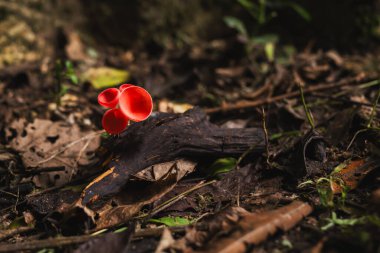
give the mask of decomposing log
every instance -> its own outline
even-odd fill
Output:
[[[253,153],[261,153],[265,148],[264,131],[259,128],[235,129],[227,129],[221,128],[209,122],[206,114],[197,108],[182,114],[167,114],[161,113],[148,119],[148,120],[131,125],[115,142],[112,147],[113,155],[111,160],[108,165],[109,169],[87,186],[82,195],[80,204],[83,206],[93,203],[95,200],[110,196],[120,191],[130,176],[150,166],[164,162],[171,161],[180,158],[185,158],[197,160],[204,158],[214,158],[230,156],[239,156],[243,153],[249,150]]]

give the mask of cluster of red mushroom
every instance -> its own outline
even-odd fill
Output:
[[[98,96],[98,103],[103,106],[110,109],[103,114],[102,123],[103,128],[110,134],[118,134],[124,130],[128,125],[129,120],[135,121],[137,122],[142,121],[148,118],[152,112],[153,104],[151,95],[143,88],[130,84],[123,84],[118,88],[109,88],[101,92]]]

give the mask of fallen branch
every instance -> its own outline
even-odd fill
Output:
[[[68,245],[80,244],[88,241],[88,240],[103,236],[106,234],[102,234],[100,235],[86,235],[63,237],[59,237],[40,240],[36,240],[23,242],[4,244],[0,244],[0,252],[18,252],[26,250],[36,250],[44,248],[53,248],[60,247]],[[135,232],[133,236],[134,240],[145,237],[157,237],[161,235],[165,227],[158,227],[154,228],[141,229]],[[177,227],[172,227],[168,228],[172,232],[181,232],[185,231],[186,226],[179,226]],[[203,227],[200,225],[196,227]]]
[[[227,129],[221,128],[209,122],[206,114],[197,108],[182,114],[168,114],[162,113],[143,122],[136,123],[130,126],[110,148],[113,151],[112,160],[108,165],[109,170],[102,174],[86,187],[82,194],[82,198],[78,203],[79,206],[86,206],[102,198],[110,196],[119,192],[128,180],[130,176],[150,166],[182,158],[190,159],[215,158],[230,156],[238,157],[247,150],[254,146],[251,153],[261,153],[265,148],[264,134],[262,128],[232,129]]]
[[[252,101],[247,101],[241,102],[234,104],[226,104],[220,107],[211,108],[205,109],[205,113],[212,114],[222,112],[226,112],[236,110],[252,108],[280,101],[284,99],[300,96],[300,90],[287,93],[276,96],[258,100]],[[303,93],[306,94],[317,91],[326,90],[343,86],[348,86],[352,83],[356,81],[356,77],[345,80],[340,82],[331,84],[322,84],[308,87],[303,90]]]

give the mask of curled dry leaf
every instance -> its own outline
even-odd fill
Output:
[[[277,230],[288,231],[306,216],[312,212],[312,207],[307,203],[299,201],[295,201],[290,204],[275,210],[263,212],[253,213],[249,212],[242,208],[238,207],[233,207],[213,218],[208,224],[208,231],[199,231],[194,228],[189,231],[184,238],[177,241],[173,247],[188,245],[196,246],[202,252],[234,253],[247,252],[247,245],[256,245],[264,241],[268,237],[274,234]],[[186,251],[192,252],[189,248]],[[199,252],[197,250],[193,252]]]
[[[41,168],[64,167],[64,170],[45,173],[39,175],[34,178],[36,185],[40,187],[59,186],[66,184],[72,177],[75,173],[79,165],[86,165],[90,163],[91,159],[91,154],[100,146],[100,136],[91,131],[83,131],[76,125],[70,125],[61,121],[53,122],[49,120],[39,119],[35,119],[33,123],[29,123],[23,118],[12,123],[6,131],[6,135],[9,141],[10,147],[20,153],[24,165],[28,168],[33,168],[37,167]],[[32,169],[29,174],[34,174]]]

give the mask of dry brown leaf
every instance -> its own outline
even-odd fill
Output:
[[[177,178],[178,180],[190,173],[193,172],[196,165],[196,163],[192,161],[184,159],[177,159],[179,160],[163,163],[157,164],[147,168],[140,172],[135,175],[135,177],[148,181],[155,181],[159,180],[168,173],[170,169],[174,166],[176,166],[177,172]]]
[[[349,163],[343,168],[338,170],[337,172],[333,173],[333,177],[342,180],[345,186],[349,187],[349,189],[353,189],[357,188],[359,184],[368,174],[379,166],[377,161],[371,160],[367,160],[361,159],[363,160],[356,160]],[[338,181],[334,180],[335,181],[331,181],[331,188],[334,193],[341,193],[343,189],[342,188]]]
[[[232,253],[246,252],[248,245],[256,245],[264,241],[268,236],[272,235],[278,230],[286,231],[295,226],[298,222],[311,213],[312,207],[307,203],[299,201],[295,201],[290,204],[275,210],[255,213],[251,213],[240,207],[234,207],[222,213],[213,219],[209,224],[209,229],[207,232],[203,231],[198,231],[194,228],[188,232],[185,238],[178,240],[175,245],[184,245],[183,240],[185,240],[187,245],[195,245],[200,247],[201,251],[192,251],[195,252]],[[186,251],[193,252],[187,248]]]
[[[159,243],[155,251],[155,253],[164,253],[166,249],[170,247],[175,241],[172,236],[170,230],[167,228],[165,228],[163,232]]]
[[[68,57],[70,60],[79,61],[83,61],[87,60],[88,56],[84,53],[85,49],[85,48],[78,33],[74,32],[68,32],[67,36],[68,42],[65,48],[66,53]]]
[[[194,106],[190,104],[184,103],[178,103],[171,101],[166,100],[168,99],[164,99],[160,101],[158,107],[158,111],[162,112],[171,113],[183,113],[193,108]]]
[[[63,166],[65,167],[64,171],[57,171],[41,174],[35,177],[34,181],[38,187],[59,186],[66,184],[75,173],[79,165],[85,165],[89,163],[91,159],[91,154],[100,146],[100,136],[91,131],[83,131],[76,125],[69,125],[63,121],[54,122],[42,119],[35,119],[33,123],[29,123],[23,118],[12,123],[6,132],[7,138],[12,139],[9,143],[11,148],[20,153],[24,165],[28,168],[33,168],[37,167],[42,168],[58,167]]]

